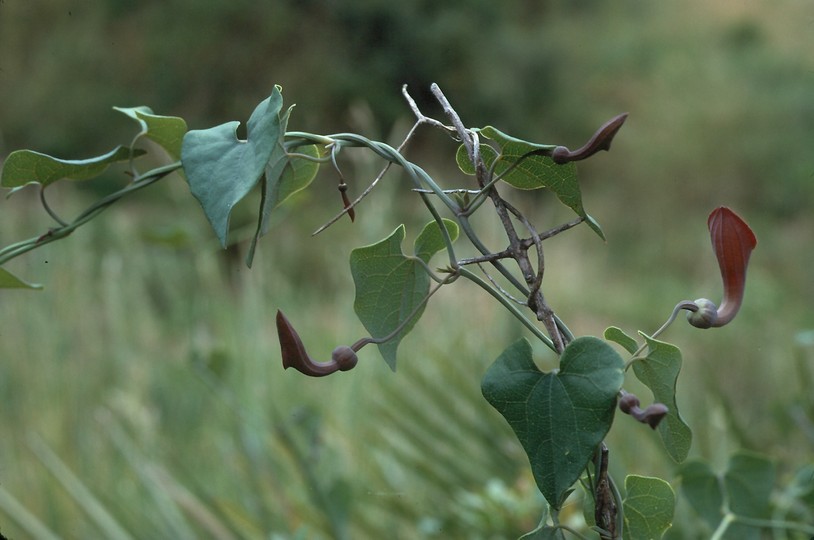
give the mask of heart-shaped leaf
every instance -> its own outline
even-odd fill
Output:
[[[692,431],[679,414],[676,398],[676,385],[682,362],[681,352],[677,347],[671,344],[652,339],[642,333],[648,345],[648,352],[645,358],[637,360],[633,363],[633,370],[637,378],[652,391],[655,401],[666,405],[669,411],[664,421],[660,422],[657,430],[669,455],[675,462],[679,463],[685,460],[689,452],[692,441]]]
[[[546,188],[554,193],[560,201],[586,220],[589,226],[604,240],[604,234],[596,221],[585,212],[581,197],[581,192],[577,178],[575,165],[571,162],[559,165],[551,157],[543,155],[532,155],[527,157],[504,176],[502,180],[516,188],[528,190]],[[491,126],[487,126],[477,131],[479,135],[496,142],[500,149],[499,155],[491,146],[481,144],[481,155],[487,167],[491,167],[494,161],[499,160],[494,169],[495,174],[504,173],[524,155],[537,150],[551,150],[556,146],[533,143],[512,137]],[[475,170],[469,158],[465,147],[461,144],[456,155],[456,160],[461,170],[467,174],[475,174]]]
[[[137,107],[127,108],[113,107],[118,111],[137,121],[141,125],[141,130],[137,137],[146,137],[160,146],[174,159],[179,160],[181,155],[183,137],[187,131],[186,121],[179,117],[175,117],[155,115],[149,107],[141,106]]]
[[[483,395],[506,419],[519,439],[530,461],[533,474],[539,489],[553,508],[560,508],[571,486],[576,482],[611,426],[616,406],[617,395],[623,384],[624,361],[607,342],[594,337],[581,337],[571,342],[562,353],[559,372],[543,373],[533,363],[531,346],[527,340],[521,339],[505,350],[485,374],[482,383]]]
[[[405,234],[405,227],[401,224],[390,236],[375,244],[353,250],[350,257],[350,266],[356,289],[354,308],[361,322],[374,338],[381,338],[390,334],[409,319],[401,330],[391,339],[377,346],[387,364],[395,371],[396,365],[396,352],[401,339],[412,329],[424,310],[423,302],[429,292],[430,278],[422,264],[414,257],[409,257],[404,254],[401,247]],[[416,240],[415,253],[426,262],[436,252],[444,247],[443,241],[435,241],[441,237],[439,225],[433,221],[426,226]],[[454,240],[458,232],[457,224],[449,220],[443,220],[449,236]]]
[[[623,502],[625,524],[624,533],[624,540],[660,539],[672,523],[676,503],[675,494],[669,483],[659,478],[630,475],[625,478],[626,497]]]
[[[122,146],[118,146],[104,155],[82,160],[64,160],[30,150],[17,150],[8,155],[3,165],[2,173],[0,177],[0,186],[8,188],[19,188],[28,184],[37,183],[45,187],[63,178],[78,181],[91,179],[101,174],[113,163],[123,161],[144,154],[144,150],[134,150],[131,155],[130,149]]]
[[[181,155],[184,169],[192,193],[200,203],[223,247],[226,247],[231,210],[259,181],[275,147],[279,144],[283,135],[280,124],[280,113],[282,106],[282,97],[279,86],[275,88],[271,95],[256,107],[247,124],[247,140],[238,140],[235,133],[240,122],[234,121],[203,130],[191,130],[184,136]]]
[[[3,268],[0,268],[0,288],[18,288],[39,290],[42,289],[42,285],[28,283],[15,276]]]

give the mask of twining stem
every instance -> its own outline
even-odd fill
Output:
[[[555,353],[560,354],[550,337],[543,332],[539,327],[530,321],[525,316],[511,301],[481,278],[476,274],[464,267],[460,267],[456,270],[461,276],[470,280],[482,288],[496,299],[539,339]]]
[[[536,313],[538,320],[542,321],[558,354],[564,350],[566,344],[553,312],[547,304],[539,287],[541,267],[535,272],[526,249],[520,248],[520,240],[511,218],[508,204],[499,194],[493,184],[487,191],[484,187],[491,184],[488,170],[480,154],[480,147],[477,134],[464,126],[460,118],[438,86],[433,83],[431,90],[455,128],[467,151],[469,158],[475,169],[476,177],[479,187],[485,190],[493,202],[497,214],[508,237],[512,254],[529,289],[527,293],[529,307]],[[535,241],[540,256],[542,251],[539,242]],[[462,211],[458,216],[465,218]],[[533,228],[529,231],[534,234]]]
[[[382,142],[374,141],[360,135],[352,133],[338,133],[326,137],[302,132],[292,132],[285,135],[289,137],[297,137],[299,141],[309,143],[331,141],[326,144],[335,145],[334,150],[342,145],[351,146],[366,147],[386,160],[399,165],[408,173],[416,188],[422,189],[425,185],[455,214],[461,211],[458,204],[436,184],[434,180],[420,167],[409,161],[396,149]],[[423,202],[433,216],[439,227],[449,258],[450,264],[453,268],[457,265],[457,261],[451,240],[441,217],[431,201],[429,194],[422,191],[418,192]],[[317,234],[334,221],[331,221],[312,234]],[[342,213],[353,207],[356,201],[353,201]]]
[[[45,197],[45,186],[40,184],[39,191],[39,196],[41,204],[47,213],[58,223],[63,227],[68,226],[68,223],[61,219],[53,210],[49,205]]]
[[[0,266],[5,263],[27,252],[69,235],[78,228],[94,218],[112,204],[126,196],[150,185],[182,167],[181,162],[175,162],[144,173],[124,188],[100,199],[86,209],[70,223],[66,223],[59,227],[51,228],[45,233],[39,236],[10,245],[0,250]]]

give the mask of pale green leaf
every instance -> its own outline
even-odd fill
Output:
[[[604,338],[609,341],[615,342],[624,348],[628,353],[633,354],[638,350],[639,346],[636,340],[617,327],[611,326],[604,331]]]
[[[188,129],[186,123],[182,118],[178,117],[155,115],[149,107],[140,106],[138,107],[127,108],[113,107],[118,111],[137,121],[141,125],[141,130],[138,136],[144,136],[156,143],[165,150],[172,159],[178,160],[181,156],[183,138]]]
[[[668,407],[669,411],[667,415],[658,426],[657,430],[669,455],[675,462],[679,463],[685,460],[689,453],[692,441],[692,434],[691,430],[679,413],[676,398],[676,388],[677,380],[682,364],[682,357],[679,349],[673,345],[650,338],[642,333],[648,345],[647,357],[633,362],[634,375],[652,391],[655,401],[662,403]]]
[[[279,144],[283,134],[280,128],[280,113],[282,106],[282,97],[279,86],[275,88],[271,95],[256,107],[247,124],[247,140],[238,140],[235,132],[240,123],[235,121],[204,130],[190,130],[184,137],[182,147],[182,162],[192,193],[200,203],[222,245],[226,247],[231,210],[260,180],[275,148]]]
[[[127,148],[122,146],[118,146],[104,155],[82,160],[64,160],[30,150],[17,150],[8,155],[4,163],[0,179],[0,186],[8,188],[16,188],[33,183],[47,186],[61,179],[67,179],[79,181],[91,179],[102,174],[112,163],[129,160],[132,152]],[[143,150],[135,150],[131,155],[135,157],[144,154]]]
[[[392,333],[404,322],[404,327],[393,337],[387,341],[378,345],[379,350],[387,364],[395,371],[396,365],[396,355],[399,343],[413,327],[423,312],[425,306],[422,304],[429,291],[430,278],[421,264],[413,257],[407,257],[402,251],[401,245],[405,235],[405,228],[401,224],[390,236],[375,244],[353,250],[350,257],[351,271],[356,288],[354,310],[361,321],[373,338],[382,338]]]
[[[18,288],[39,290],[43,288],[41,284],[34,284],[28,283],[18,278],[3,268],[0,268],[0,288]]]
[[[426,225],[416,239],[414,245],[414,251],[416,256],[428,263],[431,257],[436,253],[447,248],[437,222],[433,220]],[[453,242],[457,239],[459,232],[458,224],[450,219],[442,219],[448,235]]]
[[[659,540],[672,523],[676,503],[675,494],[669,483],[659,478],[630,475],[625,478],[626,497],[623,502],[625,524],[624,533],[624,540]]]

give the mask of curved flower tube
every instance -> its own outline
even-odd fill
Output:
[[[741,308],[744,292],[747,266],[751,253],[757,244],[756,237],[750,228],[740,217],[727,207],[718,207],[709,215],[708,224],[713,248],[719,264],[724,286],[724,298],[719,308],[710,300],[703,298],[694,301],[699,310],[688,314],[688,321],[694,326],[700,328],[720,327],[730,322]]]
[[[616,134],[621,128],[629,114],[627,112],[616,116],[601,126],[582,147],[576,150],[572,151],[563,146],[557,146],[551,151],[551,156],[555,163],[560,164],[564,164],[569,162],[582,160],[587,158],[602,150],[609,151],[611,143]]]
[[[285,316],[278,310],[276,318],[276,322],[281,349],[283,365],[285,369],[291,367],[304,374],[313,377],[322,377],[338,371],[347,371],[355,367],[358,361],[355,349],[362,341],[356,343],[354,347],[340,346],[334,349],[331,360],[327,362],[316,362],[308,355],[299,336]]]

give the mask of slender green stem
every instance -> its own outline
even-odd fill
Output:
[[[48,203],[45,197],[45,186],[40,184],[39,189],[39,197],[42,205],[46,212],[60,225],[64,227],[68,225],[65,221],[60,218],[53,210]]]
[[[91,220],[112,204],[127,195],[151,185],[164,177],[182,167],[180,161],[154,169],[143,174],[127,186],[97,201],[85,210],[70,223],[62,226],[50,229],[42,235],[10,245],[0,251],[0,265],[5,263],[27,252],[59,239],[66,237],[79,227]]]
[[[463,267],[459,267],[457,271],[461,276],[466,278],[475,283],[495,298],[535,335],[541,341],[553,351],[558,354],[558,352],[551,338],[547,335],[527,318],[523,314],[511,301],[481,278],[476,274]]]
[[[674,322],[678,314],[682,310],[697,311],[698,307],[696,303],[691,301],[680,301],[674,308],[670,316],[665,323],[650,336],[650,339],[655,339],[669,327]],[[634,361],[643,351],[647,345],[645,342],[632,354]]]
[[[443,280],[438,282],[436,286],[431,289],[428,293],[406,318],[392,331],[384,336],[380,337],[367,337],[360,339],[350,347],[357,352],[363,347],[368,344],[380,344],[388,342],[399,334],[419,313],[426,305],[429,300],[442,286],[452,282],[458,278],[458,274],[450,274]]]
[[[728,512],[722,520],[710,540],[721,540],[729,528],[731,524],[740,524],[752,527],[771,529],[782,529],[792,531],[798,531],[808,535],[814,535],[814,526],[796,522],[777,520],[753,518],[738,515]]]
[[[332,144],[335,142],[331,137],[322,135],[305,132],[295,131],[285,132],[285,137],[295,139],[292,141],[287,141],[285,145],[286,148],[300,146],[310,144],[321,144],[325,145]]]

